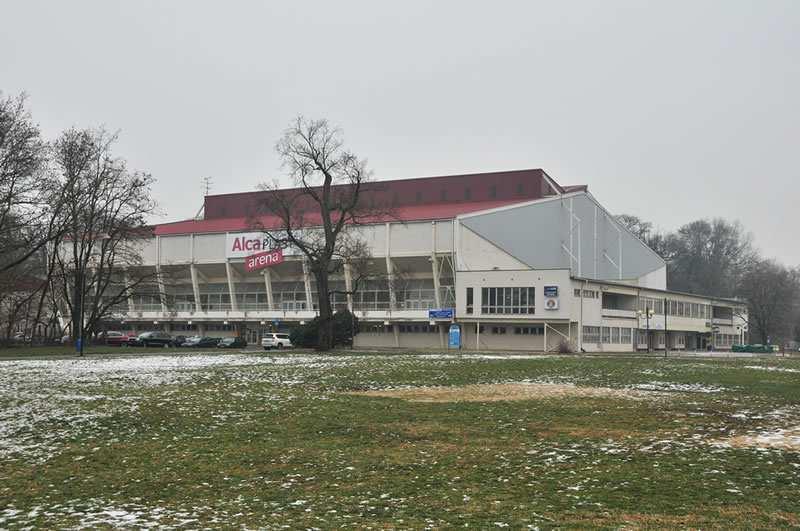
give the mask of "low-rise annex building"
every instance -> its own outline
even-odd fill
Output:
[[[726,349],[745,340],[745,308],[741,301],[667,291],[665,262],[604,209],[585,186],[560,186],[541,169],[383,181],[380,191],[370,191],[378,200],[391,202],[394,212],[391,220],[378,220],[359,229],[370,246],[375,278],[352,295],[334,294],[334,306],[351,308],[361,323],[355,346],[366,347],[446,348],[450,324],[460,324],[462,349],[510,349],[553,351],[563,342],[586,351],[631,351],[649,349]],[[136,330],[164,329],[173,333],[220,336],[240,334],[255,343],[265,331],[284,330],[315,317],[316,295],[313,281],[300,256],[289,253],[281,263],[250,273],[244,266],[245,258],[264,249],[264,235],[248,228],[261,192],[205,196],[204,218],[156,225],[152,237],[143,242],[143,266],[157,269],[158,290],[133,295],[115,314],[109,325]],[[333,288],[348,291],[347,269],[342,277],[333,279]]]

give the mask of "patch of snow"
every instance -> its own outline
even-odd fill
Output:
[[[727,390],[722,387],[698,384],[686,384],[658,381],[652,381],[647,383],[630,386],[629,388],[638,390],[647,391],[672,392],[709,393],[717,393]]]
[[[768,366],[745,366],[742,368],[748,369],[761,370],[774,372],[793,373],[800,373],[800,370],[782,367]]]

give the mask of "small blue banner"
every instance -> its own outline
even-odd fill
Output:
[[[460,349],[461,345],[461,332],[460,325],[456,324],[452,324],[449,328],[448,337],[448,347],[451,348]]]
[[[557,297],[558,295],[558,286],[544,286],[544,296],[547,297]]]
[[[445,309],[429,309],[428,314],[429,319],[433,320],[438,319],[452,319],[454,316],[454,309],[450,308]]]

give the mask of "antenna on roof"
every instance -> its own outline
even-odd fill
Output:
[[[203,197],[210,195],[210,192],[212,183],[212,179],[209,175],[201,178],[201,185],[203,192]],[[195,219],[202,219],[204,212],[204,200],[195,216]]]

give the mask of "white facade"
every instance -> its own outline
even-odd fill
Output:
[[[734,301],[667,292],[665,262],[614,220],[588,192],[581,191],[458,216],[452,219],[373,224],[358,229],[369,244],[373,258],[370,267],[385,280],[367,285],[353,296],[337,296],[333,305],[353,309],[362,324],[356,346],[416,348],[446,348],[447,329],[453,323],[461,324],[463,349],[555,351],[564,342],[573,350],[600,351],[634,351],[648,348],[703,349],[714,343],[720,349],[743,340],[744,324],[742,305]],[[285,329],[315,317],[315,293],[313,282],[300,256],[287,256],[285,262],[259,272],[245,272],[244,253],[230,253],[231,233],[160,235],[142,242],[143,267],[159,270],[157,289],[136,294],[120,308],[108,326],[139,330],[165,328],[174,333],[220,336],[241,333],[256,342],[262,331],[274,328]],[[430,321],[428,310],[454,308],[454,318]],[[344,275],[332,280],[345,288],[351,281]]]

